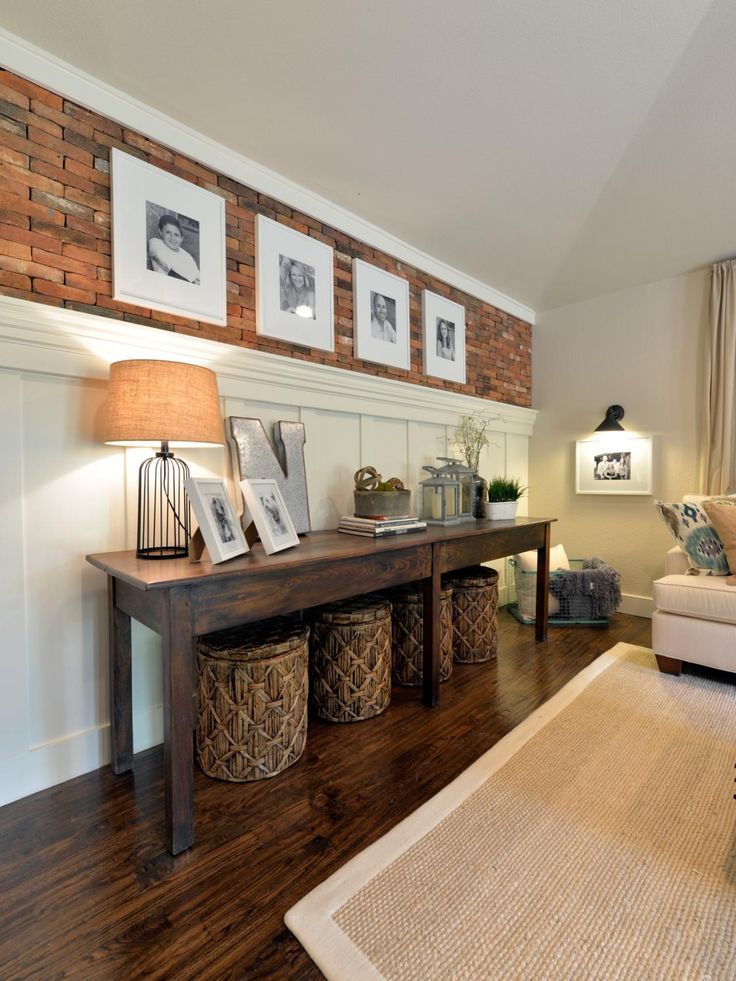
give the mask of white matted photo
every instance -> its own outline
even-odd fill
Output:
[[[224,480],[213,478],[190,478],[185,481],[185,487],[211,560],[215,565],[249,551],[249,548],[229,497]]]
[[[299,544],[299,539],[276,481],[272,479],[247,479],[240,482],[249,515],[255,524],[266,554],[270,554]]]
[[[360,359],[409,370],[410,361],[409,285],[407,281],[355,257],[353,266],[354,355]]]
[[[331,247],[259,214],[256,219],[256,329],[259,334],[307,347],[330,351],[334,350],[333,304],[333,251]]]
[[[422,290],[423,351],[424,371],[427,375],[461,383],[466,382],[465,347],[465,309],[460,305],[428,290]]]
[[[225,204],[221,197],[114,148],[111,155],[113,265],[113,299],[219,325],[227,324],[226,306]]]
[[[623,433],[576,442],[576,494],[647,495],[652,494],[652,437],[631,437]]]

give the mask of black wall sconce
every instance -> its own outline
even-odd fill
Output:
[[[624,427],[619,422],[624,416],[625,412],[623,407],[619,405],[611,405],[607,408],[604,420],[596,427],[595,432],[624,431]]]

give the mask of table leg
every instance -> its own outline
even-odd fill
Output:
[[[546,523],[544,544],[537,551],[538,560],[537,565],[536,619],[535,634],[537,641],[546,641],[548,634],[548,605],[549,573],[550,525]]]
[[[441,602],[441,575],[439,569],[439,550],[433,544],[432,567],[432,575],[423,580],[424,589],[423,604],[423,702],[430,706],[435,706],[439,699],[441,628],[440,606]]]
[[[108,575],[109,689],[111,757],[111,766],[114,773],[121,774],[131,770],[133,766],[132,687],[131,618],[115,606],[115,578]]]
[[[164,757],[165,831],[167,847],[172,854],[178,854],[191,846],[194,840],[193,753],[193,651],[194,641],[189,590],[181,588],[170,590],[163,605],[162,639],[163,655],[164,709]]]

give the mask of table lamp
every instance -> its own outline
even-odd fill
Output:
[[[144,461],[139,469],[136,555],[143,559],[159,559],[183,557],[187,556],[191,523],[189,502],[184,489],[184,481],[189,475],[189,467],[171,452],[170,447],[218,446],[225,442],[215,373],[208,368],[184,363],[155,360],[130,360],[113,363],[110,367],[110,382],[105,443],[122,446],[148,446],[161,444],[155,456]]]

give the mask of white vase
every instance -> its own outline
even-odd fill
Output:
[[[514,519],[516,516],[518,501],[506,501],[504,502],[486,502],[485,507],[486,517],[492,520],[505,520]]]

